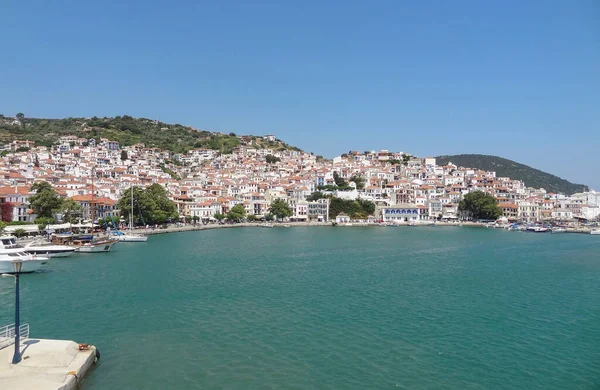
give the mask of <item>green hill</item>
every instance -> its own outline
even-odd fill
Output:
[[[437,165],[444,165],[450,162],[458,166],[480,169],[486,171],[495,171],[498,177],[510,177],[511,179],[522,180],[528,187],[543,188],[547,191],[556,193],[571,194],[588,190],[587,186],[580,184],[575,184],[556,176],[514,161],[490,155],[470,154],[464,154],[460,155],[447,155],[435,157]]]
[[[124,146],[142,143],[147,147],[154,147],[180,153],[196,148],[205,148],[217,150],[223,153],[231,153],[234,148],[242,143],[259,148],[270,148],[276,150],[300,150],[279,140],[269,141],[259,136],[246,136],[238,137],[235,133],[225,134],[200,130],[178,124],[169,124],[154,120],[143,118],[134,118],[128,115],[112,117],[73,118],[55,119],[31,118],[8,118],[0,115],[0,143],[5,143],[14,140],[30,140],[35,141],[37,145],[51,146],[62,136],[70,135],[90,139],[106,138],[110,140],[117,141]]]

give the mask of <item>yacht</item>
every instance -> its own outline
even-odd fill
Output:
[[[23,262],[22,263],[21,273],[29,273],[37,271],[47,264],[48,258],[35,255],[25,252],[23,248],[16,244],[16,236],[2,236],[0,239],[0,274],[5,273],[10,274],[14,272],[13,264],[14,260]]]
[[[50,242],[43,240],[34,241],[24,246],[24,250],[28,253],[36,255],[41,255],[49,258],[68,257],[72,255],[75,252],[76,248],[64,245],[56,245]]]
[[[595,235],[600,235],[600,229],[594,229],[596,230],[592,230],[591,229],[590,234]]]
[[[147,236],[139,234],[121,231],[122,230],[118,230],[116,231],[112,231],[110,235],[110,237],[119,241],[124,242],[146,242],[148,238]]]

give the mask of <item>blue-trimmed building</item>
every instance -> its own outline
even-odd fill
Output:
[[[399,205],[386,206],[380,207],[381,215],[381,220],[385,222],[391,222],[395,221],[404,222],[416,221],[420,219],[420,213],[419,209],[416,205],[406,204],[397,204]]]

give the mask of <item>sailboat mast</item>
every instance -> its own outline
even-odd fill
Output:
[[[93,166],[91,171],[92,175],[91,181],[92,187],[91,191],[92,190],[90,206],[91,208],[91,217],[92,231],[93,233],[94,225],[94,172],[95,168]]]
[[[130,193],[131,191],[131,208],[130,212],[129,219],[130,230],[133,230],[133,192],[134,188],[132,184],[131,188]]]

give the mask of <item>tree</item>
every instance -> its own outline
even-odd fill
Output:
[[[4,229],[7,225],[7,223],[3,221],[0,221],[0,233],[3,232]]]
[[[225,216],[227,215],[220,213],[215,213],[214,216],[214,218],[220,222],[227,217]]]
[[[9,202],[5,202],[0,204],[1,214],[1,221],[8,222],[12,221],[13,215],[13,211],[14,207],[12,203]]]
[[[286,201],[282,199],[275,199],[271,204],[269,208],[269,213],[273,214],[276,218],[281,220],[292,215],[292,211],[290,207]]]
[[[200,219],[200,217],[196,215],[195,214],[192,218],[192,219],[195,225]]]
[[[268,164],[273,164],[278,162],[281,161],[280,158],[277,157],[270,154],[266,155],[265,159]]]
[[[34,223],[38,225],[38,229],[41,231],[45,230],[46,226],[55,222],[54,218],[38,217],[37,217],[34,222]]]
[[[27,232],[23,229],[17,229],[14,231],[14,235],[18,238],[23,237],[26,233]]]
[[[39,159],[37,154],[35,154],[34,159],[34,166],[36,167],[40,167]]]
[[[305,199],[308,201],[315,201],[320,199],[325,198],[325,196],[322,192],[318,191],[312,193]]]
[[[76,222],[76,217],[81,217],[83,208],[81,205],[72,199],[63,200],[60,210],[63,215],[62,221],[66,223],[71,223]]]
[[[23,119],[25,117],[23,113],[21,112],[20,112],[16,114],[16,118],[19,119]]]
[[[234,206],[233,206],[227,215],[227,219],[231,221],[237,222],[241,222],[246,216],[246,211],[243,205],[242,204],[238,204]]]
[[[255,215],[251,214],[247,216],[248,223],[249,222],[254,222],[258,220],[258,219]]]
[[[39,217],[43,217],[52,218],[54,213],[60,210],[62,203],[62,199],[58,197],[53,187],[47,182],[36,182],[31,186],[31,191],[36,191],[36,193],[29,197],[29,203],[35,214]]]
[[[185,222],[189,224],[190,223],[191,223],[193,219],[192,220],[192,216],[188,215],[187,214],[184,218]]]
[[[474,191],[464,196],[464,197],[459,204],[459,211],[467,213],[474,219],[497,219],[502,213],[499,207],[498,207],[496,199],[490,194],[479,191]]]
[[[350,181],[355,183],[356,184],[356,188],[360,190],[364,189],[366,181],[362,176],[355,174],[350,179]]]
[[[269,213],[265,215],[265,220],[268,222],[270,222],[274,220],[274,218],[273,214]]]
[[[339,187],[345,187],[348,185],[346,181],[335,171],[334,170],[333,176],[335,184]]]
[[[373,215],[375,210],[375,205],[373,202],[361,199],[353,200],[345,200],[337,197],[333,197],[330,202],[329,213],[330,219],[334,219],[339,213],[344,213],[354,219],[358,216],[364,216]]]
[[[121,216],[129,220],[130,216],[136,224],[162,224],[172,220],[180,218],[176,206],[168,197],[167,191],[158,183],[155,183],[145,189],[137,188],[131,188],[125,191],[123,196],[118,203],[118,207],[121,211]],[[131,208],[131,191],[133,191],[134,205],[133,211]]]
[[[128,159],[128,154],[126,150],[122,150],[121,153],[121,157],[120,157],[122,161],[124,161]]]

